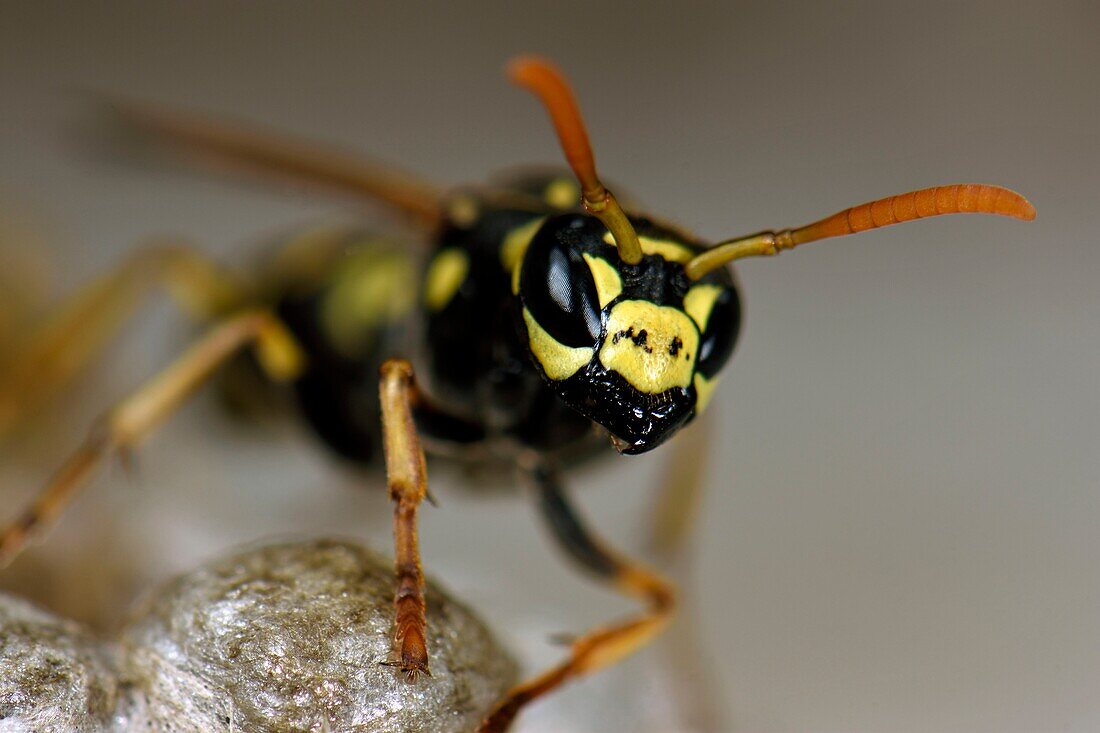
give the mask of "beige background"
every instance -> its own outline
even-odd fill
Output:
[[[1037,205],[1040,219],[1029,225],[983,217],[941,219],[835,242],[740,267],[747,316],[741,343],[714,402],[714,468],[698,540],[696,599],[718,705],[735,731],[1079,732],[1100,730],[1100,383],[1100,248],[1094,235],[1100,176],[1100,13],[1093,2],[659,4],[383,3],[20,3],[0,2],[0,204],[10,233],[17,221],[40,235],[33,254],[50,264],[55,292],[85,280],[152,234],[182,233],[242,267],[259,239],[303,223],[350,215],[338,202],[282,196],[161,169],[148,170],[96,156],[82,141],[89,114],[80,89],[103,89],[262,121],[380,155],[445,182],[475,181],[508,164],[558,160],[548,125],[531,99],[506,86],[500,66],[515,51],[537,51],[556,57],[575,80],[603,170],[662,212],[713,238],[801,223],[869,199],[925,185],[971,180],[1017,187]],[[192,406],[143,451],[134,481],[116,470],[98,483],[50,542],[11,570],[69,612],[102,617],[141,587],[237,543],[277,534],[342,533],[386,545],[388,512],[382,492],[340,472],[294,427],[242,432],[205,399]],[[454,488],[460,478],[437,470],[435,488],[443,505],[424,514],[426,566],[482,612],[533,667],[556,657],[543,638],[623,612],[628,605],[586,583],[553,557],[526,502],[506,496],[484,501]],[[190,331],[163,303],[150,312],[41,439],[6,454],[0,475],[5,516],[26,496],[95,412],[166,361]],[[524,731],[669,730],[646,680],[663,658],[651,652],[532,711]],[[660,453],[577,471],[572,479],[592,518],[624,546],[637,546],[642,515],[665,457]]]

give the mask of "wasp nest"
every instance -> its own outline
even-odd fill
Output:
[[[104,649],[75,623],[61,620],[15,597],[0,594],[0,731],[56,733],[75,731],[95,731],[109,729],[113,711],[118,701],[118,683]]]
[[[515,677],[516,665],[473,614],[430,584],[427,590],[432,676],[410,685],[384,663],[392,646],[392,564],[352,544],[320,541],[264,547],[219,560],[174,580],[151,597],[111,650],[111,660],[73,624],[57,621],[15,599],[0,597],[1,644],[0,731],[288,731],[376,731],[470,731]]]

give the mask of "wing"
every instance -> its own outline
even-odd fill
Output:
[[[441,218],[443,197],[440,188],[411,174],[332,147],[308,142],[295,137],[236,122],[214,121],[187,112],[124,99],[107,98],[110,108],[126,124],[130,131],[183,155],[186,162],[213,169],[300,184],[319,189],[383,203],[430,227],[435,226]]]

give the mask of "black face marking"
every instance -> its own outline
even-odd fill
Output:
[[[635,346],[642,348],[647,353],[653,353],[653,348],[648,345],[648,333],[646,329],[641,329],[636,335],[632,326],[627,329],[618,331],[612,336],[613,343],[618,344],[622,339],[627,339],[633,342]]]
[[[669,348],[669,352],[670,356],[676,357],[681,349],[683,348],[683,344],[682,340],[678,337],[674,337],[671,342]]]
[[[695,399],[692,390],[677,387],[658,394],[645,394],[634,388],[618,373],[607,370],[595,360],[590,365],[560,384],[559,396],[571,407],[589,419],[602,425],[613,435],[625,444],[622,452],[630,455],[644,453],[661,444],[695,415]]]

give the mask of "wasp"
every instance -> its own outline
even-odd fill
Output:
[[[347,231],[308,236],[283,249],[257,283],[244,285],[194,249],[174,245],[140,252],[98,284],[77,296],[34,337],[0,384],[0,421],[13,419],[78,371],[146,290],[164,283],[212,322],[208,331],[165,370],[107,412],[24,512],[0,534],[0,557],[10,561],[31,534],[50,525],[105,456],[131,451],[212,375],[246,352],[268,382],[289,385],[302,416],[327,446],[351,462],[367,464],[383,457],[393,501],[396,580],[392,663],[410,683],[430,672],[416,512],[428,493],[424,451],[513,464],[535,485],[539,507],[558,543],[580,566],[644,606],[641,614],[576,636],[563,662],[513,688],[483,720],[481,733],[506,730],[523,707],[571,679],[615,663],[652,640],[667,626],[675,607],[675,588],[657,572],[609,548],[584,523],[563,490],[560,468],[566,461],[600,452],[609,443],[619,454],[642,454],[663,445],[705,410],[737,340],[742,310],[730,263],[741,258],[771,255],[804,244],[930,216],[984,212],[1031,220],[1036,211],[1021,195],[995,185],[961,184],[922,189],[856,206],[799,228],[769,231],[710,244],[663,220],[624,206],[601,181],[575,97],[560,72],[546,60],[521,56],[507,67],[511,81],[535,94],[548,113],[571,172],[518,175],[485,186],[443,191],[414,177],[293,140],[130,103],[119,106],[124,117],[153,137],[218,165],[266,173],[382,202],[418,223],[432,247],[419,270],[408,247],[392,238]]]

